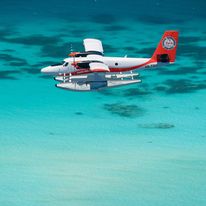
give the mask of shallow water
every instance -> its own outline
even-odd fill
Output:
[[[188,206],[195,205],[202,206],[206,204],[206,131],[205,127],[206,119],[206,77],[206,63],[205,59],[206,43],[205,13],[206,3],[202,1],[181,1],[163,2],[150,0],[139,3],[131,0],[124,2],[103,0],[89,1],[65,1],[61,0],[48,2],[0,1],[0,62],[1,66],[0,77],[0,204],[5,206],[44,205],[132,205],[173,205]],[[93,37],[102,39],[106,55],[141,57],[149,57],[153,52],[165,29],[176,29],[180,31],[180,36],[176,64],[154,70],[140,71],[142,82],[141,84],[89,93],[79,93],[56,89],[53,78],[47,78],[39,72],[41,68],[55,62],[60,62],[70,52],[71,44],[73,49],[78,51],[82,49],[82,38]]]

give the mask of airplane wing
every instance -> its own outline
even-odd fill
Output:
[[[94,54],[96,54],[103,55],[104,51],[103,50],[102,42],[100,40],[96,39],[84,39],[83,43],[85,48],[85,51],[88,52],[94,52]]]
[[[92,72],[109,72],[110,71],[108,66],[106,64],[99,62],[93,62],[89,64],[89,68],[90,66],[89,70]]]

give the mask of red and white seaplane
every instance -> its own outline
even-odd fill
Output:
[[[137,71],[140,69],[149,68],[153,68],[158,66],[162,66],[167,64],[171,64],[175,62],[176,52],[178,40],[178,31],[166,31],[163,36],[151,58],[128,58],[127,56],[123,57],[108,57],[104,56],[104,52],[102,44],[100,40],[96,39],[86,39],[83,41],[85,49],[85,52],[73,52],[68,55],[71,57],[64,59],[63,64],[57,64],[46,67],[40,70],[41,72],[47,74],[56,76],[55,79],[61,83],[56,84],[56,87],[65,89],[70,90],[85,91],[96,90],[109,87],[114,87],[124,85],[132,84],[142,82],[138,79],[138,75]]]

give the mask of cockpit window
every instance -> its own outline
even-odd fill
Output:
[[[62,65],[64,66],[68,66],[68,62],[66,62]]]

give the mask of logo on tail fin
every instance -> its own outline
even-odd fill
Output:
[[[176,42],[174,38],[172,37],[165,37],[162,42],[163,49],[164,48],[168,50],[172,50],[176,45]]]

